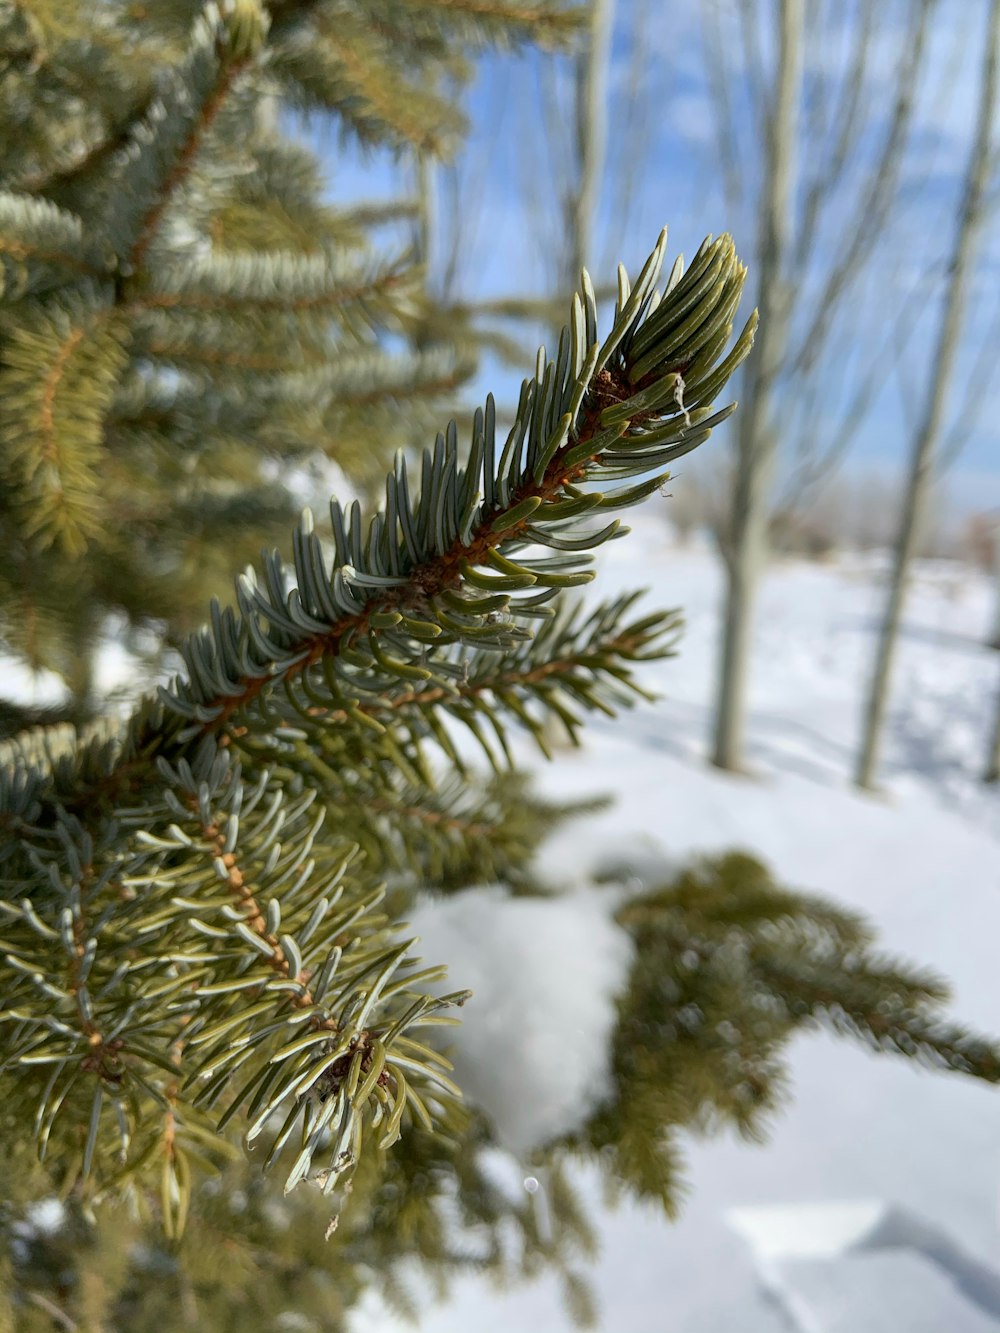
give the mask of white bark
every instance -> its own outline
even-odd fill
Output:
[[[991,167],[992,124],[996,99],[997,70],[1000,44],[1000,0],[991,0],[975,137],[966,172],[962,203],[958,218],[940,327],[931,363],[927,398],[912,448],[911,461],[891,577],[889,593],[865,710],[861,751],[856,774],[857,784],[865,789],[874,786],[898,633],[908,582],[909,569],[925,520],[949,389],[960,340],[971,269]]]
[[[995,598],[994,617],[991,632],[988,639],[988,645],[1000,650],[1000,518],[997,523],[994,535],[994,558]]]
[[[888,98],[884,82],[870,77],[882,0],[869,0],[860,8],[839,77],[823,75],[803,97],[801,70],[809,58],[809,42],[819,50],[831,39],[829,23],[835,7],[733,0],[724,6],[704,0],[703,44],[718,132],[718,154],[732,211],[755,194],[756,179],[745,173],[760,141],[764,149],[764,179],[758,193],[754,274],[761,293],[761,323],[755,354],[745,369],[736,432],[732,503],[716,535],[727,566],[727,592],[712,761],[735,772],[742,767],[747,662],[757,588],[767,555],[768,533],[775,511],[776,449],[794,450],[795,466],[785,485],[784,504],[795,503],[799,492],[825,478],[841,460],[884,377],[887,359],[881,352],[858,359],[858,301],[863,297],[862,280],[895,206],[901,156],[910,132],[933,0],[909,0],[898,9],[908,20]],[[760,46],[761,18],[780,14],[776,70],[768,71]],[[741,40],[743,82],[750,106],[732,96],[733,70],[727,47]],[[867,131],[876,97],[884,126],[874,160]],[[845,207],[852,210],[852,226],[830,225]],[[780,439],[773,405],[781,398]]]
[[[742,766],[747,671],[756,592],[766,557],[770,497],[776,442],[772,425],[774,387],[786,344],[790,295],[785,277],[792,239],[792,209],[796,168],[797,127],[803,51],[804,0],[781,0],[778,64],[774,94],[768,103],[766,176],[762,193],[757,262],[761,319],[755,352],[745,371],[743,400],[738,418],[737,457],[730,539],[725,548],[728,579],[713,761],[719,767],[736,771]]]
[[[1000,782],[1000,690],[998,690],[995,718],[991,745],[984,777],[986,782],[993,783]]]
[[[614,0],[591,0],[586,48],[579,58],[576,80],[575,146],[578,174],[569,202],[568,215],[569,231],[567,289],[575,290],[583,267],[594,262],[593,248],[597,209],[606,156],[607,128],[608,71],[614,16]]]
[[[998,688],[992,738],[984,777],[986,782],[1000,782],[1000,690]],[[995,554],[996,594],[995,618],[992,632],[989,642],[990,646],[1000,649],[1000,524],[996,531]]]

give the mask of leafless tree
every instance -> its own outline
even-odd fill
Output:
[[[902,10],[870,0],[834,4],[796,0],[712,0],[704,6],[703,43],[726,191],[737,233],[754,230],[761,324],[755,354],[744,373],[736,434],[732,505],[719,541],[728,574],[713,751],[714,764],[734,771],[743,767],[746,696],[756,591],[766,561],[773,511],[790,507],[788,494],[780,503],[774,494],[779,448],[797,448],[797,464],[790,475],[792,492],[824,475],[837,462],[884,380],[886,357],[864,357],[857,334],[856,307],[871,258],[891,216],[924,57],[929,16],[936,0],[916,0]],[[904,25],[899,58],[889,84],[886,115],[878,114],[876,98],[886,101],[886,87],[875,75],[874,32],[889,8]],[[755,136],[765,147],[761,176],[753,173]],[[776,10],[776,40],[770,57],[763,38]],[[835,71],[828,69],[828,52],[836,42],[843,51]],[[752,210],[745,229],[737,220]]]
[[[926,515],[937,452],[943,438],[945,413],[963,328],[970,276],[982,221],[991,168],[1000,42],[1000,0],[990,0],[975,134],[964,178],[962,201],[957,220],[939,326],[929,368],[926,398],[914,438],[898,537],[894,553],[888,599],[864,713],[862,745],[856,773],[857,784],[865,789],[874,786],[897,639],[912,560]]]
[[[732,770],[741,767],[749,648],[756,591],[766,553],[770,490],[776,442],[771,416],[774,386],[787,341],[789,302],[786,261],[791,244],[791,199],[795,182],[798,114],[804,37],[804,0],[780,0],[779,45],[775,84],[766,126],[767,164],[761,199],[757,254],[761,315],[753,372],[744,381],[744,399],[738,427],[737,456],[730,539],[725,546],[728,580],[713,762]]]
[[[574,82],[575,102],[575,178],[566,195],[567,244],[564,251],[567,259],[567,270],[562,276],[562,290],[575,289],[583,266],[595,264],[594,235],[607,146],[608,74],[614,18],[614,0],[591,0],[587,38],[584,48],[577,57]]]
[[[1000,650],[1000,512],[996,517],[996,521],[993,542],[993,558],[995,582],[995,600],[993,620],[990,634],[987,641],[990,647]]]
[[[1000,650],[1000,512],[996,515],[993,547],[993,558],[995,577],[995,594],[994,615],[990,633],[987,641],[990,647]],[[989,751],[983,779],[988,783],[1000,783],[1000,688],[998,688],[995,705],[995,714]]]

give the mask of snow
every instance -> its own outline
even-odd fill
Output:
[[[892,1292],[891,1315],[905,1329],[948,1330],[955,1333],[994,1329],[1000,1317],[1000,1272],[971,1258],[938,1225],[909,1211],[877,1201],[864,1202],[782,1206],[731,1210],[727,1220],[753,1247],[763,1284],[794,1324],[808,1333],[813,1329],[865,1329],[885,1316],[885,1293]],[[871,1251],[893,1252],[871,1256]]]
[[[739,1208],[731,1210],[727,1218],[729,1224],[749,1242],[759,1258],[765,1260],[788,1259],[817,1259],[837,1257],[846,1250],[863,1245],[885,1215],[886,1207],[880,1200],[870,1200],[811,1205],[774,1206],[765,1208]]]
[[[631,940],[611,921],[612,895],[581,891],[557,900],[511,898],[498,889],[483,888],[423,903],[409,917],[428,961],[449,963],[451,974],[473,990],[473,997],[463,1008],[461,1026],[447,1033],[457,1080],[467,1095],[491,1117],[500,1144],[519,1156],[587,1120],[609,1089],[609,1044],[614,1022],[613,999],[625,986],[632,957]]]
[[[521,749],[545,793],[570,797],[613,792],[614,807],[561,830],[542,851],[542,872],[574,895],[555,909],[588,901],[579,890],[603,866],[649,884],[684,857],[741,846],[767,861],[781,881],[862,909],[875,921],[888,951],[931,965],[953,982],[955,1014],[987,1031],[1000,1032],[1000,791],[980,783],[1000,678],[1000,656],[983,646],[995,611],[991,580],[953,562],[925,562],[917,568],[898,660],[882,766],[883,796],[860,795],[850,784],[862,702],[883,596],[884,559],[846,556],[827,566],[786,561],[771,567],[760,598],[751,687],[748,754],[753,778],[725,775],[706,764],[722,582],[718,562],[707,546],[674,546],[661,509],[640,515],[631,537],[606,549],[594,596],[651,584],[651,606],[684,605],[688,625],[678,657],[644,668],[643,682],[666,697],[611,722],[592,720],[583,749],[562,752],[550,766]],[[671,1226],[654,1209],[627,1203],[609,1213],[595,1172],[580,1169],[576,1179],[600,1235],[600,1255],[587,1269],[608,1333],[788,1333],[790,1308],[776,1299],[774,1260],[763,1260],[729,1223],[734,1208],[850,1204],[869,1199],[932,1220],[973,1268],[988,1272],[1000,1259],[997,1206],[1000,1177],[1000,1103],[995,1090],[954,1076],[935,1075],[820,1034],[808,1034],[791,1047],[792,1096],[764,1147],[725,1138],[687,1144],[689,1197],[680,1221]],[[974,1333],[1000,1323],[967,1299],[927,1256],[910,1249],[781,1261],[780,1277],[808,1333],[907,1333],[932,1329]],[[448,1302],[424,1307],[423,1333],[502,1333],[523,1323],[554,1333],[571,1329],[554,1277],[499,1293],[472,1277],[458,1279]],[[532,1132],[523,1107],[533,1103],[532,1061],[519,1063],[520,1141],[541,1135],[554,1106],[547,1091],[538,1099],[539,1121]],[[526,955],[502,973],[504,990],[524,997],[524,1012],[541,1018]],[[354,1328],[403,1329],[373,1297],[357,1311]],[[485,953],[495,938],[500,968],[510,935],[491,920]],[[456,953],[451,985],[477,985]]]
[[[845,1258],[824,1263],[813,1261],[779,1265],[770,1276],[768,1289],[777,1306],[784,1311],[795,1333],[886,1333],[889,1329],[903,1333],[996,1333],[997,1323],[986,1313],[964,1299],[944,1273],[910,1253],[894,1253]],[[887,1296],[892,1303],[887,1311]]]

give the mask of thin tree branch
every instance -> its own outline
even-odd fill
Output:
[[[861,95],[867,72],[875,7],[872,3],[862,3],[859,22],[854,25],[853,59],[845,81],[845,89],[836,107],[833,122],[838,128],[837,138],[829,157],[820,159],[803,204],[799,236],[793,265],[802,275],[807,267],[823,202],[830,197],[834,187],[841,179],[852,148],[856,144],[861,105]]]
[[[819,355],[839,300],[848,288],[884,228],[886,216],[894,196],[903,154],[902,150],[913,114],[926,40],[929,17],[934,0],[919,0],[919,8],[911,38],[898,73],[893,111],[888,132],[878,159],[871,171],[868,188],[855,210],[856,225],[845,229],[845,245],[831,266],[822,289],[814,304],[815,314],[797,352],[790,358],[793,373],[813,369]],[[799,253],[800,265],[808,264],[809,255]]]
[[[711,101],[715,124],[717,156],[722,168],[724,194],[727,205],[735,217],[742,205],[744,176],[738,155],[732,103],[730,95],[731,73],[726,67],[719,11],[719,0],[706,0],[700,7],[703,52],[711,96]]]
[[[236,79],[253,62],[247,59],[222,63],[217,85],[204,104],[159,192],[140,222],[137,235],[128,255],[128,268],[133,272],[139,270],[171,198],[192,170],[198,150],[222,108]]]

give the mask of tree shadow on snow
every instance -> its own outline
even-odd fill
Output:
[[[792,773],[827,786],[842,786],[849,773],[854,751],[852,747],[803,722],[760,710],[750,713],[748,720],[747,766],[749,777],[766,777],[771,773]],[[642,748],[661,752],[686,763],[705,764],[709,757],[713,710],[703,705],[659,700],[655,712],[645,710],[635,718],[641,724],[628,730],[631,739]],[[621,725],[603,720],[591,722],[592,729],[622,735]]]
[[[984,639],[970,634],[930,626],[904,622],[899,628],[899,639],[969,654],[992,653],[996,651],[987,644]],[[847,615],[839,620],[835,628],[859,633],[874,642],[881,630],[882,620],[881,616]]]

